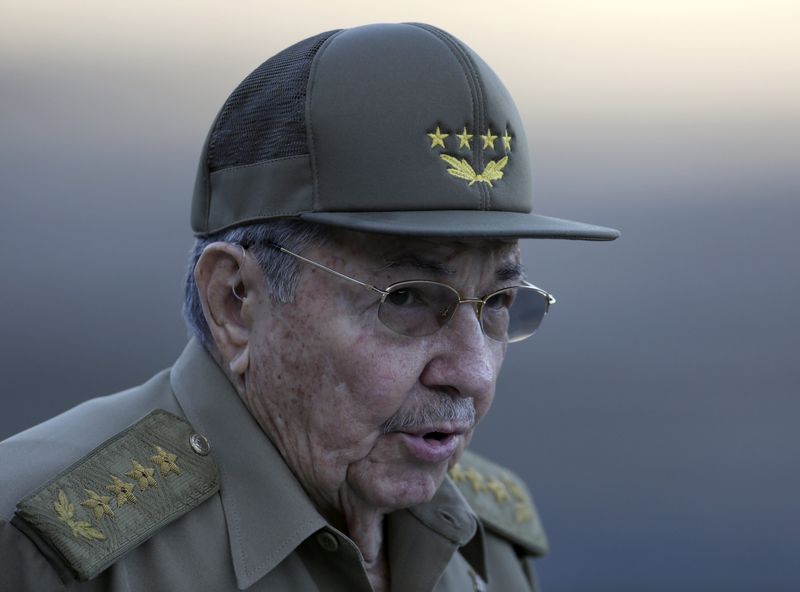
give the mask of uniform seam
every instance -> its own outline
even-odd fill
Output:
[[[269,163],[285,161],[295,159],[306,158],[310,155],[307,153],[302,153],[302,154],[280,157],[272,159],[267,159],[247,164],[228,167],[211,172],[209,176],[219,173],[231,171],[241,170],[254,167],[262,166]]]
[[[478,130],[479,135],[481,127],[482,111],[479,103],[480,99],[479,94],[480,89],[474,83],[474,79],[468,74],[474,74],[472,70],[471,65],[462,54],[459,47],[442,31],[429,25],[414,23],[410,24],[430,34],[441,42],[450,52],[455,58],[461,68],[461,72],[466,82],[470,92],[470,103],[472,114],[474,124]],[[480,154],[479,142],[476,141],[472,150],[472,156],[476,166],[482,168],[482,164]],[[479,209],[484,210],[484,190],[482,183],[478,183]]]
[[[335,38],[341,34],[344,30],[339,30],[330,35],[322,44],[313,57],[306,89],[306,103],[305,107],[306,117],[306,129],[310,160],[312,183],[312,211],[316,211],[319,205],[319,188],[318,171],[315,146],[314,125],[312,115],[312,106],[319,64],[324,54],[332,43]]]

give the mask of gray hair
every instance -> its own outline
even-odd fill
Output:
[[[192,248],[186,274],[183,316],[191,336],[195,337],[208,349],[214,349],[214,342],[205,318],[194,277],[195,267],[205,248],[212,243],[220,241],[244,246],[255,256],[267,281],[271,297],[274,302],[289,303],[293,301],[299,271],[300,261],[269,246],[270,243],[275,243],[300,254],[306,249],[324,244],[333,232],[327,227],[294,219],[282,218],[253,224],[239,226],[204,237],[197,238]]]

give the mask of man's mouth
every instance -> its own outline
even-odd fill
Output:
[[[460,426],[432,426],[398,433],[411,455],[423,461],[437,463],[449,459],[455,452],[461,438],[468,428]]]
[[[446,439],[452,436],[452,433],[448,433],[437,431],[432,431],[434,432],[429,432],[423,435],[424,440],[433,440],[441,442]]]

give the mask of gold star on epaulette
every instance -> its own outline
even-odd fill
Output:
[[[528,503],[528,499],[525,493],[520,486],[507,476],[501,476],[501,480],[513,497],[520,502]]]
[[[82,506],[92,510],[95,518],[98,522],[102,519],[104,515],[114,516],[109,504],[111,497],[109,496],[102,496],[91,490],[85,488],[85,491],[90,498],[81,503]]]
[[[106,489],[112,492],[116,497],[117,505],[120,507],[126,503],[136,503],[137,500],[133,493],[134,489],[134,484],[124,482],[114,475],[110,475],[114,484],[106,486]]]
[[[469,480],[475,492],[485,491],[486,487],[483,475],[482,475],[477,471],[474,468],[470,467],[465,474],[466,479]]]
[[[503,135],[501,139],[502,139],[504,147],[505,150],[510,151],[511,149],[511,141],[512,137],[508,134],[508,130],[506,130]]]
[[[427,134],[431,141],[431,149],[437,146],[442,146],[440,147],[445,148],[444,139],[450,135],[441,132],[439,126],[437,126],[436,131],[432,133]]]
[[[150,487],[156,487],[157,483],[153,477],[155,469],[142,466],[137,460],[131,460],[133,469],[125,474],[129,477],[136,480],[139,486],[140,491],[144,491]]]
[[[493,135],[489,127],[486,134],[479,136],[484,140],[483,148],[485,149],[489,148],[494,150],[494,142],[498,137],[497,135]]]
[[[489,490],[493,493],[498,503],[499,502],[504,502],[510,499],[509,493],[505,485],[494,477],[492,477],[487,481],[486,485]]]
[[[522,502],[515,504],[515,522],[520,523],[526,522],[534,518],[534,514],[532,509],[527,502]]]
[[[470,150],[470,140],[475,136],[472,134],[468,134],[465,126],[461,134],[457,134],[456,136],[459,140],[459,149],[465,147]]]
[[[181,472],[176,463],[177,455],[164,450],[164,449],[159,446],[155,446],[157,454],[150,457],[151,462],[155,464],[159,469],[161,475],[166,475],[172,472],[178,474]]]
[[[465,474],[462,467],[460,463],[456,463],[450,470],[449,473],[450,477],[455,481],[459,482],[465,480]]]

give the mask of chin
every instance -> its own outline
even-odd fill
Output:
[[[449,463],[443,462],[434,467],[415,467],[400,471],[394,470],[381,471],[382,475],[373,475],[371,479],[361,487],[363,498],[368,500],[371,505],[392,510],[403,509],[429,502],[434,496],[444,480]]]

